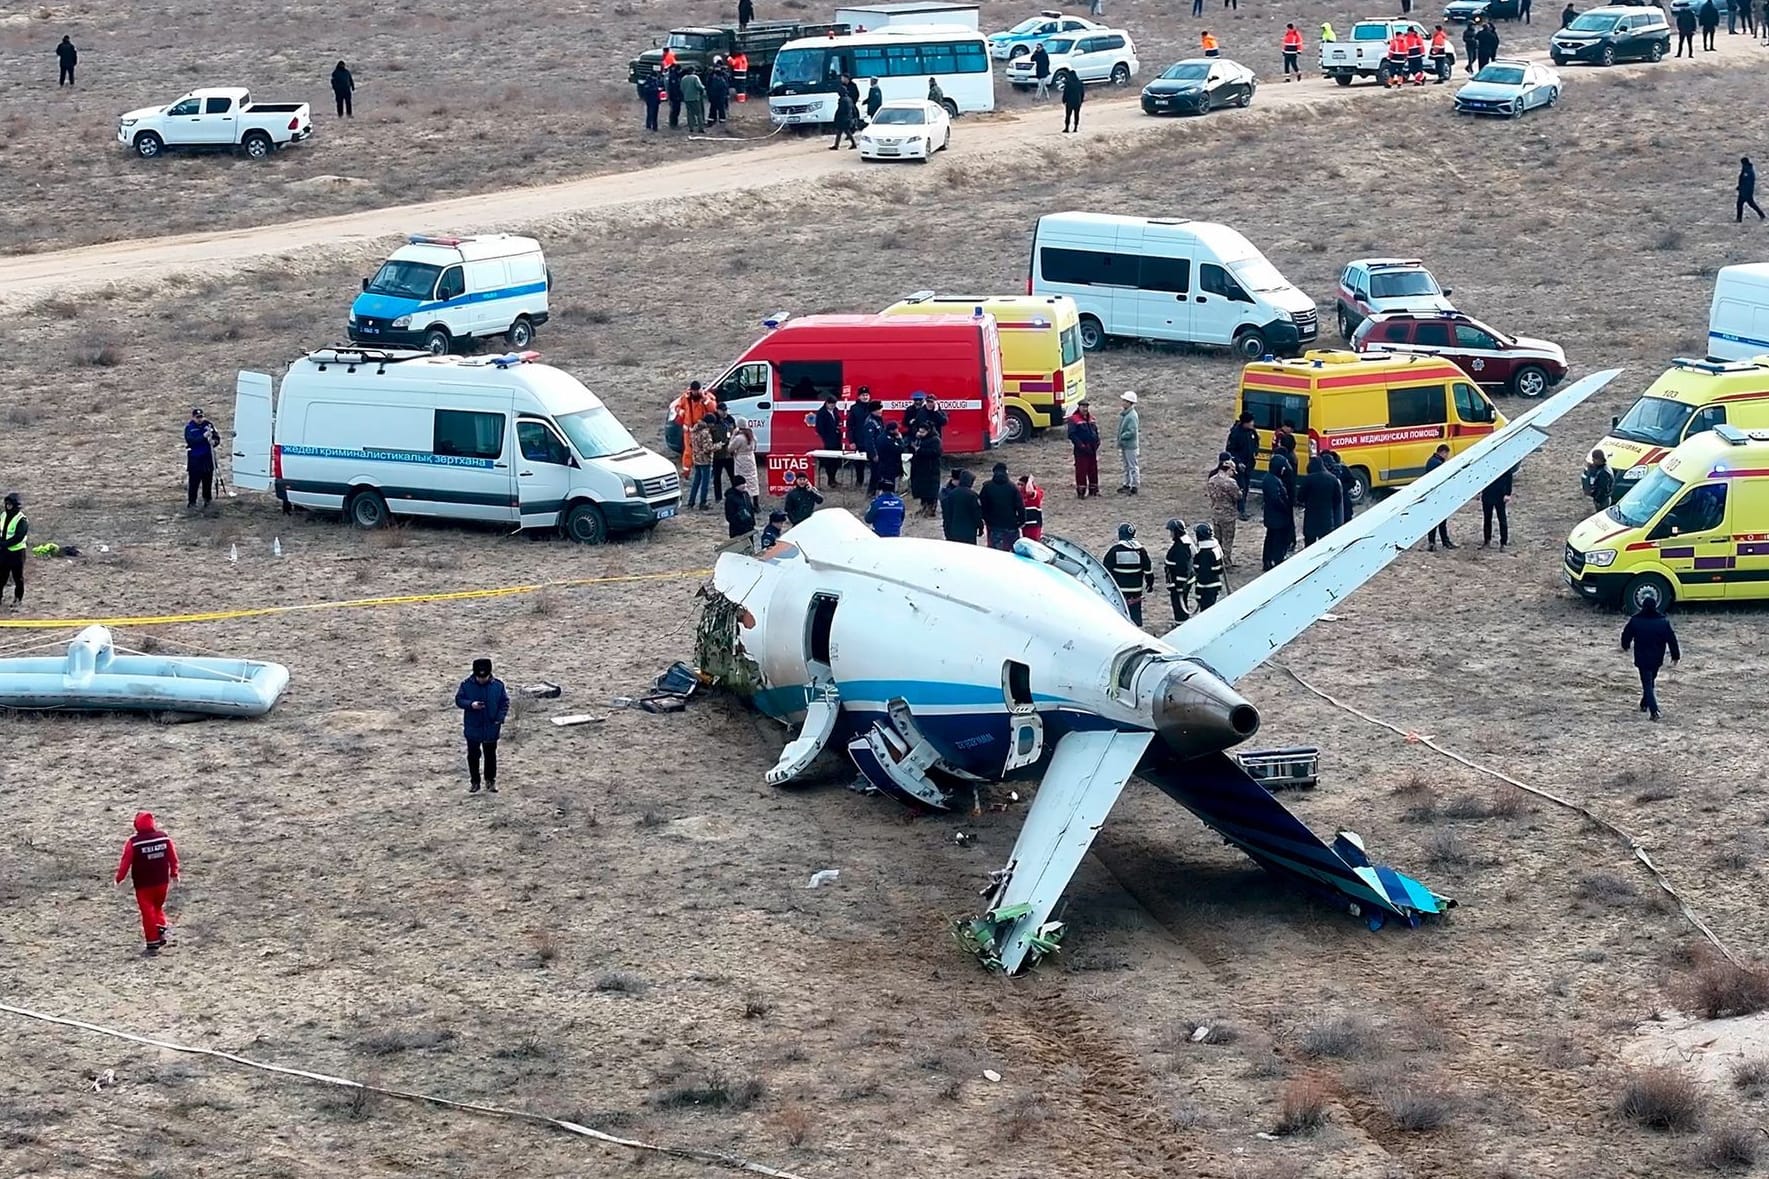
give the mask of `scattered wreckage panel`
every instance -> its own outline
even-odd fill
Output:
[[[838,689],[833,683],[815,685],[798,736],[786,744],[776,764],[765,776],[768,783],[777,786],[790,782],[806,770],[821,753],[834,733],[840,718],[841,701]]]

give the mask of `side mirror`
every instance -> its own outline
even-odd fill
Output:
[[[368,291],[370,283],[370,280],[367,276],[361,279],[361,287],[364,292]]]
[[[1449,288],[1443,288],[1443,294],[1445,298],[1450,298],[1453,294],[1453,290]]]

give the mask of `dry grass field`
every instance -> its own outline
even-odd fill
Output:
[[[1761,1092],[1632,1079],[1621,1053],[1636,1021],[1678,1002],[1699,940],[1622,849],[1560,810],[1468,773],[1325,704],[1270,667],[1243,685],[1269,720],[1260,744],[1319,743],[1323,785],[1292,805],[1319,831],[1355,827],[1376,854],[1462,902],[1449,924],[1376,934],[1277,885],[1152,790],[1129,789],[1070,890],[1066,951],[1022,980],[985,976],[944,933],[1012,846],[1020,810],[923,821],[836,785],[777,793],[761,783],[780,734],[730,701],[708,700],[673,718],[607,708],[691,651],[695,577],[617,582],[460,604],[348,609],[118,632],[124,644],[278,659],[293,669],[292,690],[265,721],[164,727],[136,718],[0,717],[0,995],[28,1007],[307,1068],[577,1119],[620,1135],[738,1152],[804,1176],[1667,1176],[1748,1152]],[[1697,352],[1715,268],[1760,256],[1767,229],[1728,220],[1738,118],[1761,91],[1751,72],[1570,80],[1564,105],[1516,125],[1455,122],[1441,92],[1210,119],[1156,142],[1052,144],[1006,189],[996,170],[964,161],[710,203],[668,201],[545,229],[558,303],[536,346],[602,394],[644,441],[684,379],[715,376],[772,312],[875,308],[915,288],[1017,290],[1036,214],[1075,207],[1216,217],[1242,228],[1296,283],[1324,298],[1345,259],[1418,250],[1465,308],[1501,327],[1562,341],[1579,370],[1628,366],[1520,475],[1512,552],[1409,553],[1280,661],[1373,714],[1600,810],[1637,836],[1731,947],[1753,956],[1768,932],[1759,900],[1769,807],[1760,769],[1762,609],[1682,611],[1683,665],[1664,683],[1665,723],[1640,722],[1614,616],[1591,611],[1560,587],[1559,548],[1579,509],[1580,452],[1672,356]],[[364,535],[244,493],[198,519],[183,515],[178,429],[193,403],[228,421],[236,369],[273,370],[334,336],[367,253],[44,303],[22,317],[0,362],[0,481],[27,494],[36,537],[81,545],[84,559],[32,562],[32,616],[153,614],[703,569],[723,527],[692,517],[605,549],[435,525]],[[0,1173],[38,1176],[567,1176],[626,1170],[627,1155],[540,1128],[372,1100],[8,1017],[0,1029]],[[1227,357],[1166,347],[1116,347],[1088,360],[1094,395],[1143,394],[1146,490],[1138,501],[1064,499],[1065,444],[1047,438],[1003,456],[1051,486],[1050,529],[1102,549],[1121,518],[1156,539],[1167,516],[1202,514],[1201,477],[1227,426],[1236,368]],[[480,653],[512,683],[564,683],[565,698],[524,708],[507,735],[500,797],[467,797],[451,689]],[[160,814],[187,864],[171,907],[178,944],[156,961],[138,958],[133,904],[108,878],[134,810]],[[414,149],[386,162],[398,185],[440,184]],[[285,199],[265,187],[225,215],[250,222]],[[606,723],[561,731],[546,715],[606,711]],[[650,1157],[642,1174],[702,1175],[702,1165]],[[1373,103],[1407,103],[1405,148]],[[89,199],[114,181],[116,161],[90,162]],[[0,630],[8,651],[52,635]],[[1461,512],[1451,534],[1472,541],[1478,514]],[[826,866],[842,869],[834,888],[804,888]]]

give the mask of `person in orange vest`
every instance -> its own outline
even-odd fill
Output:
[[[677,59],[673,47],[666,47],[662,59],[660,69],[666,71],[673,66],[677,64]]]
[[[1385,65],[1387,69],[1386,87],[1391,89],[1399,87],[1402,83],[1406,67],[1406,37],[1404,31],[1397,31],[1391,35],[1387,45]]]
[[[1416,28],[1409,28],[1405,34],[1405,45],[1407,56],[1407,72],[1414,85],[1422,87],[1425,83],[1424,65],[1425,55],[1425,46],[1424,39]]]
[[[1206,31],[1201,34],[1201,43],[1203,56],[1210,58],[1220,57],[1220,50],[1218,41],[1211,32]]]
[[[748,61],[746,52],[740,50],[730,56],[728,64],[731,72],[731,86],[737,102],[742,103],[747,102],[748,84]]]
[[[1301,79],[1300,58],[1303,48],[1303,36],[1294,24],[1290,23],[1286,25],[1282,40],[1283,67],[1286,82]]]
[[[703,391],[700,381],[691,381],[689,388],[672,401],[669,409],[670,421],[680,427],[682,435],[682,471],[685,476],[692,472],[694,461],[691,439],[693,429],[717,404],[716,399],[710,391]]]
[[[1431,38],[1429,52],[1431,60],[1432,71],[1436,76],[1436,84],[1442,85],[1450,73],[1448,64],[1450,51],[1447,34],[1440,23],[1435,28]]]

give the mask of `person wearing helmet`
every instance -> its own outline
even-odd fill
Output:
[[[1192,588],[1194,571],[1194,543],[1183,520],[1171,518],[1166,526],[1173,540],[1164,559],[1165,579],[1176,624],[1185,622],[1191,615],[1186,602]]]
[[[170,884],[180,879],[180,866],[176,849],[170,837],[158,827],[151,812],[142,811],[133,820],[133,833],[125,843],[113,881],[120,885],[126,877],[131,878],[137,901],[147,954],[153,955],[166,945],[169,926],[164,909]]]
[[[24,591],[24,569],[28,543],[29,522],[22,512],[21,499],[16,491],[5,495],[0,512],[0,595],[4,592],[9,580],[13,588],[13,602],[15,606],[22,602]]]
[[[1154,582],[1151,559],[1146,549],[1135,539],[1136,531],[1134,525],[1122,522],[1118,527],[1118,541],[1105,552],[1104,563],[1125,599],[1130,619],[1139,627],[1143,625],[1142,605],[1144,594],[1152,590]]]
[[[1198,606],[1200,613],[1214,604],[1226,588],[1224,572],[1224,554],[1209,524],[1200,523],[1196,529],[1196,551],[1194,561],[1194,574]]]

